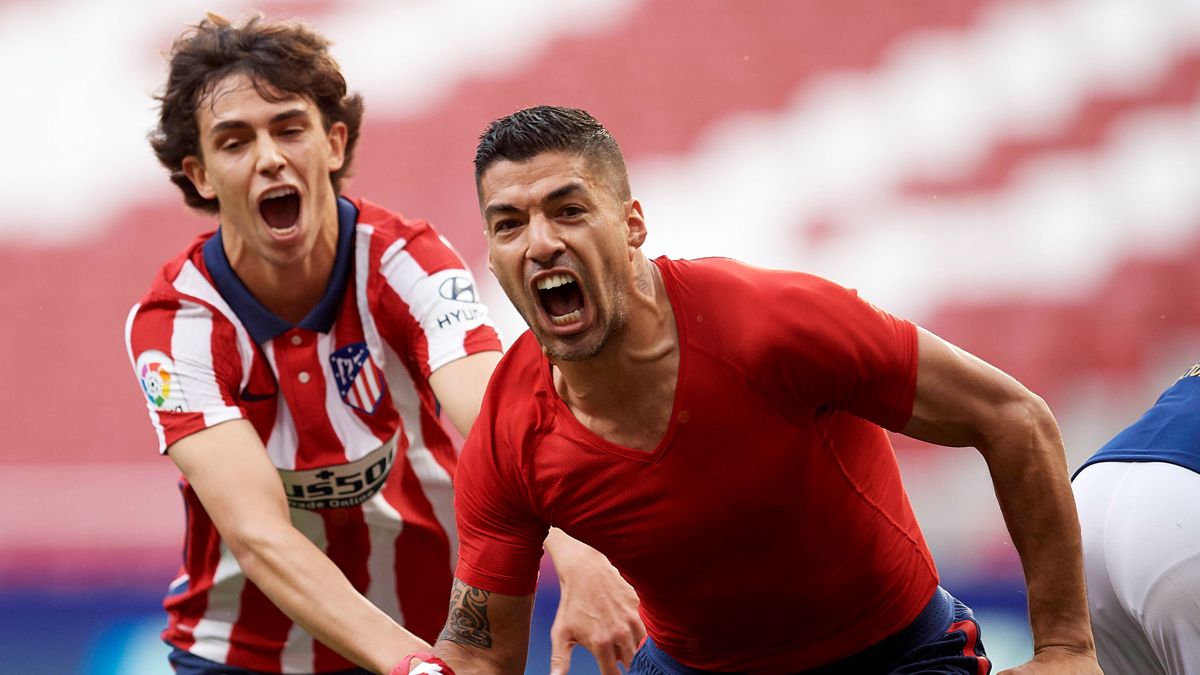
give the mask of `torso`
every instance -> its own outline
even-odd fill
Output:
[[[157,362],[173,396],[148,398],[151,418],[160,431],[160,451],[180,437],[228,419],[246,418],[258,433],[283,482],[295,526],[328,554],[361,593],[417,634],[433,640],[444,621],[455,551],[451,480],[456,462],[454,447],[438,423],[437,405],[426,378],[433,369],[464,354],[500,347],[481,307],[467,320],[469,306],[438,294],[442,283],[465,276],[461,263],[425,224],[404,222],[379,208],[360,202],[358,220],[347,230],[344,290],[332,294],[304,324],[289,327],[254,310],[247,291],[216,280],[222,275],[205,255],[203,240],[165,270],[165,276],[134,310],[128,339],[139,371]],[[315,672],[350,668],[350,664],[297,629],[244,577],[190,488],[183,484],[189,515],[185,564],[166,605],[171,620],[163,639],[209,660],[264,672]]]
[[[878,423],[901,428],[911,412],[911,389],[915,371],[915,333],[910,324],[887,319],[860,301],[827,302],[823,285],[810,293],[806,276],[784,277],[800,291],[779,294],[775,275],[700,261],[693,263],[664,262],[679,334],[673,396],[656,395],[673,406],[655,408],[651,422],[634,433],[613,432],[612,427],[636,416],[580,417],[559,396],[549,364],[528,333],[518,340],[497,371],[481,417],[460,462],[460,530],[464,543],[459,576],[496,565],[477,556],[472,544],[497,535],[468,527],[475,502],[492,491],[513,488],[482,508],[495,517],[500,506],[515,505],[506,527],[529,527],[519,558],[536,566],[535,542],[551,524],[606,554],[639,593],[647,629],[658,645],[689,666],[719,671],[788,672],[844,656],[902,627],[920,611],[936,584],[936,572],[900,483],[898,468],[885,432],[874,424],[807,399],[807,388],[828,379],[846,380],[851,369],[887,378],[873,399],[845,403]],[[815,333],[810,323],[844,320],[853,334],[859,320],[867,346],[853,368],[836,352],[849,344],[838,334]],[[788,298],[787,317],[761,308],[782,295]],[[799,372],[786,374],[781,346],[789,351]],[[471,583],[485,589],[491,581],[475,578]],[[508,578],[527,573],[505,568]],[[487,548],[494,561],[503,549]]]

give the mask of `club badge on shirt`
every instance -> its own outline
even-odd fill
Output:
[[[342,400],[348,405],[367,414],[373,414],[382,398],[385,384],[383,374],[370,357],[369,351],[365,342],[358,342],[343,347],[330,354],[330,365]]]
[[[181,384],[173,360],[164,352],[157,350],[148,350],[139,355],[135,365],[135,369],[144,394],[151,408],[160,411],[183,412],[187,410]]]

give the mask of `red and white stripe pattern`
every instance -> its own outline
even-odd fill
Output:
[[[167,268],[128,320],[127,346],[135,366],[152,354],[171,395],[146,401],[163,451],[179,438],[230,419],[246,418],[258,431],[270,459],[281,472],[295,526],[325,552],[369,599],[419,635],[432,640],[443,623],[457,545],[452,514],[455,449],[438,422],[438,409],[427,379],[437,368],[461,356],[501,346],[481,304],[439,292],[448,279],[457,280],[456,288],[474,288],[458,256],[426,224],[405,222],[370,204],[362,203],[354,237],[355,265],[329,332],[291,329],[258,345],[215,286],[198,241]],[[350,664],[292,624],[243,574],[186,482],[183,487],[188,513],[185,564],[165,602],[171,620],[164,638],[209,660],[264,672],[319,672],[349,668]],[[344,370],[351,384],[348,395],[339,390],[339,355],[350,354],[357,370]]]

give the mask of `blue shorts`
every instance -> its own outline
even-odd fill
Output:
[[[827,665],[800,672],[795,675],[906,675],[929,674],[956,675],[987,675],[992,670],[980,638],[979,627],[970,609],[939,586],[923,611],[905,628],[864,650]],[[627,675],[708,675],[713,672],[693,669],[675,660],[647,638],[632,661]]]
[[[173,648],[168,657],[176,675],[264,675],[263,671],[254,671],[221,664],[200,657],[178,648]],[[321,674],[323,675],[374,675],[369,671],[358,668],[344,670]]]

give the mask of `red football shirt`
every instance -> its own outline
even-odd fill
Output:
[[[665,652],[695,669],[784,674],[830,662],[862,649],[907,625],[920,612],[938,582],[935,567],[901,484],[896,458],[884,429],[900,430],[911,416],[917,366],[916,328],[859,299],[855,292],[810,275],[756,268],[726,259],[679,261],[655,260],[663,275],[678,327],[680,350],[678,382],[669,430],[653,452],[616,446],[583,427],[555,392],[550,365],[530,333],[523,335],[501,362],[462,455],[456,480],[456,506],[461,545],[456,575],[471,586],[503,594],[524,595],[534,591],[543,538],[552,525],[606,554],[638,592],[648,633]]]

